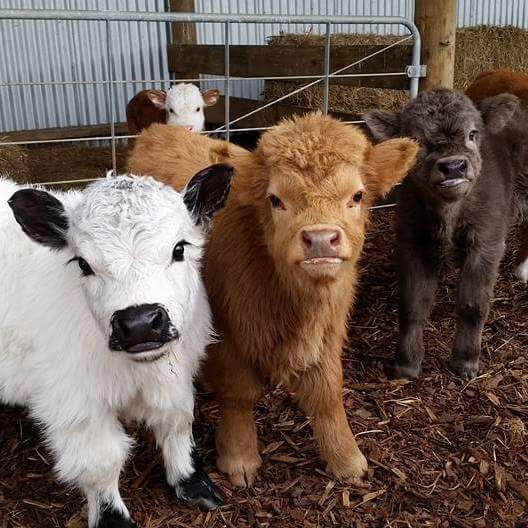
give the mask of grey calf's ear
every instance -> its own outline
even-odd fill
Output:
[[[13,212],[15,218],[25,233],[36,242],[54,249],[60,249],[66,246],[67,243],[66,238],[69,222],[62,203],[57,198],[46,192],[34,189],[23,189],[14,193],[8,202]]]
[[[520,102],[518,98],[511,94],[504,93],[496,96],[486,98],[479,103],[478,108],[487,127],[491,129],[492,132],[498,132],[507,125],[520,106]]]
[[[197,225],[205,224],[213,217],[215,213],[225,205],[229,191],[233,175],[233,168],[225,164],[214,164],[198,172],[190,181],[183,192],[183,199],[187,208]]]
[[[373,110],[366,113],[362,116],[365,121],[367,126],[371,133],[377,141],[381,141],[392,138],[398,137],[400,133],[400,114],[383,110]]]

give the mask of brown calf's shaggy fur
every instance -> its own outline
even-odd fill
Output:
[[[251,484],[261,462],[252,410],[268,379],[283,384],[293,392],[304,411],[313,419],[314,435],[328,471],[338,478],[349,480],[361,479],[368,464],[357,446],[343,409],[341,351],[346,338],[347,317],[354,299],[357,277],[357,263],[363,244],[369,204],[403,178],[414,161],[418,146],[410,139],[395,139],[373,147],[361,131],[318,113],[282,123],[263,135],[255,152],[251,153],[222,141],[192,135],[181,129],[153,126],[140,136],[129,161],[129,169],[135,174],[149,174],[181,189],[196,170],[217,162],[228,162],[236,168],[233,185],[226,207],[215,219],[205,257],[204,273],[220,341],[211,348],[205,371],[206,380],[214,389],[222,410],[222,418],[217,430],[218,466],[235,485]]]
[[[528,107],[528,74],[522,72],[506,69],[482,72],[469,87],[466,93],[475,104],[480,103],[483,99],[504,93],[508,93],[517,96],[525,107]],[[518,256],[518,264],[515,270],[517,277],[524,282],[528,282],[528,219],[525,208],[521,208],[521,244]],[[528,196],[528,178],[525,176],[517,179],[516,183],[517,191],[517,195]]]

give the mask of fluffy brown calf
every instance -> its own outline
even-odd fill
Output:
[[[215,162],[229,162],[235,167],[233,186],[225,209],[215,217],[205,257],[204,274],[220,339],[211,349],[205,371],[206,380],[214,389],[222,410],[222,417],[217,430],[218,466],[236,486],[251,485],[261,461],[252,410],[267,380],[283,384],[294,393],[301,407],[313,419],[314,435],[328,471],[338,478],[346,480],[361,479],[368,465],[349,427],[342,400],[343,377],[340,356],[347,332],[347,317],[354,299],[357,280],[357,262],[363,246],[369,205],[403,178],[415,159],[417,147],[412,140],[400,138],[372,146],[360,130],[317,113],[281,123],[263,135],[256,150],[250,153],[221,141],[193,135],[181,130],[154,125],[140,136],[129,161],[129,169],[136,174],[147,173],[181,189],[196,170]]]
[[[522,72],[506,69],[482,72],[469,87],[466,92],[468,96],[475,104],[480,103],[483,99],[505,93],[509,93],[517,96],[526,108],[528,105],[528,74]],[[518,256],[518,264],[515,270],[517,277],[524,282],[528,282],[528,217],[525,205],[521,210],[521,245]],[[516,196],[526,196],[528,192],[528,178],[525,170],[525,176],[516,180]]]
[[[480,103],[483,99],[504,93],[511,93],[526,103],[528,103],[528,74],[508,69],[487,71],[480,74],[467,89],[466,94],[474,103]]]

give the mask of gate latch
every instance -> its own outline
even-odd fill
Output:
[[[419,78],[426,77],[427,71],[427,65],[419,65],[415,66],[411,65],[407,65],[405,69],[406,74],[410,78]]]

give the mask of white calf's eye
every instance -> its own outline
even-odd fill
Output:
[[[184,260],[184,247],[189,243],[184,240],[180,240],[175,246],[173,250],[172,257],[172,261],[175,262],[180,262]]]
[[[196,110],[196,112],[199,112],[200,111],[200,107],[197,107]]]
[[[94,275],[94,273],[92,269],[85,259],[81,257],[74,257],[67,262],[69,263],[75,261],[77,262],[80,269],[83,275],[83,276],[87,276]]]
[[[171,108],[169,108],[169,113],[174,113],[174,110]]]

